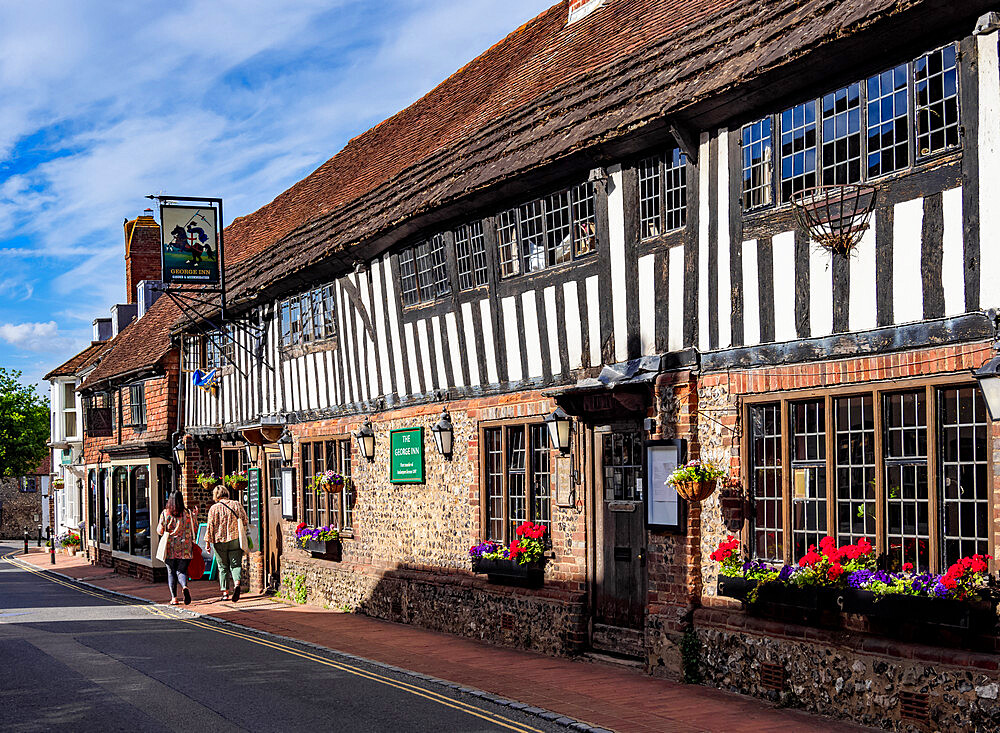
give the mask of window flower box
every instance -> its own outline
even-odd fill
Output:
[[[522,564],[509,559],[477,557],[472,559],[472,571],[477,574],[485,574],[492,583],[525,584],[532,587],[538,587],[542,585],[544,580],[544,567],[542,561],[536,561]]]
[[[997,623],[995,606],[988,601],[962,600],[905,595],[888,595],[881,598],[871,591],[851,588],[846,591],[844,597],[844,612],[864,615],[871,618],[903,623],[978,631],[988,631]]]
[[[486,574],[491,582],[540,587],[544,579],[544,551],[547,529],[544,525],[537,525],[529,521],[525,521],[515,529],[516,538],[507,546],[495,541],[486,541],[472,547],[469,552],[472,564],[472,571],[477,574]]]
[[[756,587],[758,581],[753,579],[748,579],[741,576],[737,576],[719,575],[717,583],[717,595],[724,597],[728,597],[746,601],[749,593]]]
[[[843,604],[843,589],[819,586],[805,586],[801,587],[780,583],[770,582],[760,586],[757,599],[758,603],[768,603],[795,609],[810,611],[817,611],[826,610],[839,611]]]
[[[303,522],[297,526],[295,532],[296,542],[299,547],[311,553],[314,558],[340,562],[342,557],[342,548],[338,528],[331,526],[325,526],[317,528],[310,528]]]
[[[330,540],[313,540],[309,539],[302,542],[303,548],[312,554],[313,558],[340,562],[342,558],[342,545],[340,539]]]

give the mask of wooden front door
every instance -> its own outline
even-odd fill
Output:
[[[595,465],[595,487],[594,505],[596,509],[597,531],[595,590],[595,623],[640,630],[643,626],[646,601],[645,514],[643,463],[643,436],[639,425],[599,429],[593,433]]]

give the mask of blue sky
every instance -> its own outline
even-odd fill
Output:
[[[403,108],[515,28],[552,4],[553,0],[449,0],[339,1],[191,0],[167,4],[36,0],[0,4],[0,269],[0,366],[20,370],[31,383],[90,342],[92,320],[125,299],[122,222],[147,206],[146,194],[160,192],[224,197],[227,221],[257,209],[338,151],[349,139]]]

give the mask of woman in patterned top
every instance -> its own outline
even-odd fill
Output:
[[[168,499],[166,506],[160,516],[157,531],[166,545],[162,558],[167,567],[168,587],[171,593],[170,605],[176,605],[182,600],[177,594],[178,585],[182,588],[184,605],[190,604],[191,598],[187,585],[188,581],[187,572],[190,561],[193,555],[194,531],[193,527],[197,525],[198,508],[196,504],[190,511],[185,511],[184,501],[181,492],[175,490]]]
[[[208,515],[205,540],[212,548],[216,557],[216,565],[219,569],[219,580],[222,594],[221,600],[228,601],[227,579],[232,576],[233,584],[232,601],[238,601],[241,593],[241,578],[243,551],[240,540],[240,524],[246,530],[249,526],[249,520],[243,507],[239,502],[231,500],[229,489],[220,484],[213,490],[213,497],[216,503],[211,506]]]

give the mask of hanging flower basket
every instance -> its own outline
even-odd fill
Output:
[[[667,477],[666,482],[673,485],[680,496],[691,503],[698,503],[708,498],[715,492],[718,480],[726,475],[726,471],[710,463],[693,460],[677,468]]]
[[[248,476],[243,473],[235,473],[224,477],[224,483],[229,488],[236,491],[241,491],[246,488],[249,482]]]
[[[213,474],[206,475],[204,474],[199,474],[195,480],[203,489],[210,491],[220,484],[220,479]]]
[[[688,502],[694,503],[698,503],[708,498],[715,492],[717,485],[715,480],[707,481],[688,481],[676,482],[674,485],[679,495]]]
[[[328,470],[325,472],[315,475],[311,485],[315,492],[337,493],[345,486],[345,478],[336,471]]]

